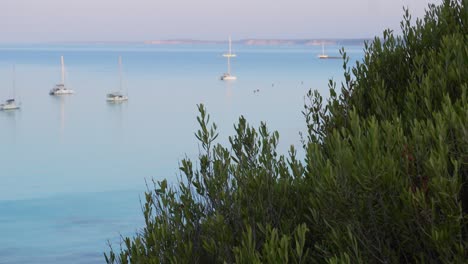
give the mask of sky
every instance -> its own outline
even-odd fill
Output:
[[[220,40],[231,34],[234,39],[257,38],[305,39],[328,38],[369,38],[378,35],[386,28],[395,29],[398,33],[404,6],[409,7],[413,17],[422,17],[429,3],[440,3],[441,0],[235,0],[228,1],[224,0],[0,0],[0,42],[112,41],[136,41],[170,39]]]

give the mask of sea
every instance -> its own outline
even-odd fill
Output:
[[[182,159],[189,158],[195,161],[201,147],[194,135],[198,128],[197,118],[197,104],[204,104],[210,115],[210,121],[217,124],[219,135],[217,142],[227,145],[229,136],[235,135],[234,126],[241,115],[255,128],[265,121],[270,131],[278,131],[280,135],[279,154],[287,154],[291,145],[295,146],[301,156],[301,138],[299,132],[307,131],[303,114],[305,95],[310,89],[319,91],[327,100],[329,92],[328,85],[330,79],[334,80],[339,88],[343,78],[343,61],[339,59],[320,60],[316,57],[322,52],[322,46],[262,46],[234,45],[233,50],[237,55],[231,62],[233,75],[238,76],[236,81],[221,81],[220,77],[227,69],[226,59],[221,55],[227,51],[227,45],[218,44],[176,45],[116,44],[67,44],[0,44],[0,101],[13,97],[22,104],[20,111],[0,112],[0,263],[105,263],[103,253],[109,251],[109,244],[118,250],[121,237],[135,235],[143,226],[142,202],[145,191],[151,190],[154,181],[167,179],[170,184],[177,184],[181,176],[178,169]],[[75,91],[75,95],[56,97],[47,94],[61,79],[60,56],[64,56],[66,85]],[[363,58],[364,45],[343,46],[350,58],[350,66]],[[122,83],[122,91],[130,97],[127,103],[115,104],[106,102],[106,94],[120,89]],[[343,44],[326,45],[326,54],[339,57]],[[122,75],[119,74],[118,56],[122,56]]]

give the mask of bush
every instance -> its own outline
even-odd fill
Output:
[[[169,186],[167,181],[154,182],[154,190],[147,192],[144,208],[145,226],[134,238],[125,238],[119,252],[112,251],[105,255],[107,263],[396,263],[464,263],[468,256],[468,180],[468,128],[467,82],[468,78],[468,1],[445,0],[440,6],[430,6],[423,20],[417,20],[415,25],[410,25],[410,16],[407,10],[402,23],[403,36],[396,36],[389,30],[384,31],[383,39],[376,38],[365,47],[365,57],[352,68],[348,68],[348,59],[343,49],[345,80],[338,95],[335,83],[330,82],[330,97],[325,104],[319,93],[310,91],[307,96],[304,113],[308,130],[302,141],[306,156],[300,161],[292,145],[288,156],[277,154],[278,133],[269,131],[264,123],[256,130],[241,116],[227,147],[215,143],[217,136],[216,125],[211,123],[203,105],[198,106],[200,130],[195,134],[202,147],[196,168],[189,159],[181,161],[181,178],[178,185]]]

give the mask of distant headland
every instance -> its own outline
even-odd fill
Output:
[[[308,46],[333,45],[356,46],[361,46],[367,41],[373,40],[369,38],[335,39],[330,38],[328,39],[324,38],[310,39],[271,39],[249,38],[245,39],[233,40],[232,43],[236,45],[257,46]],[[38,42],[26,42],[29,44],[33,43],[36,44],[62,44],[107,45],[117,44],[118,45],[140,44],[149,45],[196,45],[219,44],[224,45],[228,43],[228,40],[207,40],[185,39],[164,39],[158,40],[154,40],[136,41],[138,40],[121,41],[117,40],[113,41],[102,41],[98,40],[82,41],[60,41]]]
[[[232,42],[238,44],[252,46],[266,46],[289,45],[295,45],[316,46],[324,44],[327,45],[363,45],[365,41],[369,41],[371,39],[361,38],[356,39],[243,39]],[[228,41],[206,40],[178,39],[172,39],[170,40],[150,40],[144,41],[144,44],[153,45],[182,45],[213,44],[224,44]]]

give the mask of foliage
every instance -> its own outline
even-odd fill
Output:
[[[288,156],[279,155],[276,150],[279,139],[278,133],[269,131],[263,122],[256,130],[241,116],[227,147],[215,143],[218,134],[203,105],[198,106],[200,130],[195,134],[202,147],[196,168],[189,159],[181,161],[181,179],[178,185],[170,186],[166,181],[154,182],[154,190],[147,192],[144,208],[145,226],[134,238],[125,238],[119,252],[111,251],[105,256],[107,263],[388,263],[410,262],[427,263],[463,263],[468,257],[468,168],[468,106],[467,101],[468,67],[468,1],[445,0],[440,6],[430,6],[424,18],[411,25],[409,11],[405,12],[401,36],[396,36],[389,30],[384,31],[383,39],[376,38],[365,47],[365,57],[352,68],[348,68],[348,59],[343,49],[345,80],[338,94],[335,83],[330,81],[330,98],[324,103],[320,93],[309,91],[304,110],[308,132],[303,136],[304,160],[299,159],[292,145]]]

